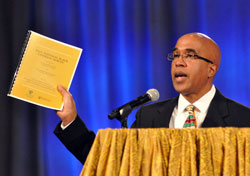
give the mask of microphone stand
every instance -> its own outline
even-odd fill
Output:
[[[129,115],[132,111],[132,107],[128,104],[123,107],[123,111],[121,115],[121,118],[119,120],[121,123],[121,128],[128,128],[127,124],[127,120]]]

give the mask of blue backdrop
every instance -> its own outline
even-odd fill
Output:
[[[172,50],[178,37],[188,32],[203,32],[215,40],[221,48],[222,56],[221,66],[214,82],[216,86],[226,96],[250,107],[250,65],[249,61],[250,55],[250,4],[248,0],[221,0],[217,1],[195,0],[108,0],[80,0],[76,1],[60,0],[45,0],[41,2],[29,1],[29,23],[28,28],[58,40],[83,48],[83,52],[72,83],[70,90],[76,102],[78,113],[90,129],[96,132],[101,128],[120,128],[120,123],[115,120],[110,120],[106,117],[113,109],[143,94],[150,88],[157,88],[160,93],[160,101],[177,95],[172,86],[170,71],[170,64],[166,59],[166,54]],[[82,165],[66,149],[54,135],[53,131],[59,120],[54,111],[43,108],[38,108],[38,112],[33,118],[37,119],[33,138],[38,141],[36,146],[32,146],[37,154],[36,162],[37,174],[49,176],[60,175],[79,175]],[[26,151],[25,136],[29,127],[20,120],[19,149]],[[13,175],[25,174],[27,167],[25,161],[16,166]],[[24,154],[15,156],[22,160],[28,156],[34,156],[28,152]],[[129,127],[134,120],[135,111],[129,117]],[[27,31],[22,34],[23,40]]]

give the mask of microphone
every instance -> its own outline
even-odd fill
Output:
[[[146,92],[147,93],[138,97],[134,100],[112,111],[108,116],[110,120],[114,119],[115,118],[120,119],[122,114],[123,114],[124,107],[129,106],[131,107],[131,111],[132,110],[142,105],[151,101],[156,101],[158,100],[160,95],[159,94],[158,90],[154,89],[150,89]]]

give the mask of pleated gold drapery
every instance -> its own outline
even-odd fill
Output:
[[[80,175],[95,176],[129,176],[167,176],[194,176],[198,175],[203,176],[230,176],[234,175],[241,176],[250,176],[250,128],[222,128],[178,129],[172,129],[161,128],[157,129],[111,129],[99,130],[91,150]]]

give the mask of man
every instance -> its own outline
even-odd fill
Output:
[[[221,56],[219,47],[212,39],[205,35],[200,33],[190,33],[179,38],[172,52],[167,56],[172,62],[171,70],[172,80],[175,90],[181,94],[174,98],[142,107],[137,112],[135,121],[132,125],[133,128],[154,128],[163,127],[176,128],[191,127],[195,128],[204,127],[250,127],[250,109],[225,97],[217,90],[213,84],[213,80],[219,68]],[[83,163],[84,163],[96,135],[86,127],[82,120],[78,117],[73,98],[66,90],[59,86],[58,88],[64,98],[64,107],[62,111],[58,111],[57,114],[63,122],[58,124],[54,132],[57,136],[72,153]],[[186,107],[192,108],[186,111]]]

